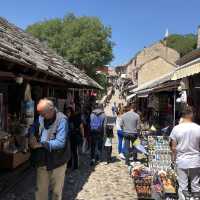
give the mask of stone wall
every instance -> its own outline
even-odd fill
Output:
[[[137,73],[139,67],[140,69],[140,66],[158,56],[162,57],[168,61],[172,63],[175,63],[180,57],[179,53],[175,50],[165,46],[162,42],[158,42],[154,44],[146,48],[145,48],[141,51],[128,63],[127,68],[127,76],[132,79],[133,83],[137,83]]]
[[[175,69],[175,66],[172,64],[168,62],[164,59],[160,57],[155,57],[157,58],[153,59],[150,61],[141,66],[140,70],[138,72],[138,86],[139,86],[147,82],[157,79],[162,76],[167,74],[171,72]]]
[[[168,61],[174,63],[178,60],[180,56],[178,52],[175,50],[171,48],[165,46],[162,42],[158,42],[147,48],[144,48],[137,56],[137,65],[139,66],[147,62],[155,57],[159,56],[164,58]]]

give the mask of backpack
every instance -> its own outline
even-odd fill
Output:
[[[102,127],[102,119],[100,115],[97,115],[95,113],[91,119],[90,125],[91,129],[92,130],[96,130],[100,131]]]
[[[114,137],[113,132],[113,126],[111,125],[107,125],[106,128],[106,137],[111,138],[113,138]]]

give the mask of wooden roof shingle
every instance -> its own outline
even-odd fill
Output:
[[[8,60],[23,66],[26,67],[30,67],[33,69],[38,70],[51,75],[55,76],[60,79],[74,84],[95,88],[102,89],[102,87],[95,81],[83,72],[68,62],[62,57],[56,54],[52,49],[48,48],[45,44],[40,41],[16,26],[10,23],[4,18],[0,17],[0,59]]]

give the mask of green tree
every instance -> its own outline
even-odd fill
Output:
[[[56,50],[58,54],[64,57],[70,62],[76,66],[80,68],[85,70],[87,74],[91,76],[95,75],[96,71],[96,67],[101,66],[107,65],[112,61],[113,57],[113,46],[114,44],[111,40],[111,36],[112,32],[110,27],[104,26],[100,20],[96,17],[87,17],[85,16],[81,17],[77,17],[72,14],[70,14],[61,19],[57,18],[36,23],[27,27],[27,32],[31,33],[35,37],[39,38],[39,40],[47,42],[48,46]]]
[[[181,35],[177,34],[174,34],[170,35],[167,39],[167,46],[172,48],[176,50],[180,53],[181,56],[183,56],[188,53],[194,49],[196,49],[197,41],[197,36],[193,34]]]
[[[104,74],[96,74],[94,78],[97,82],[101,84],[101,86],[105,89],[103,91],[103,95],[106,94],[107,90],[108,83],[107,76]]]

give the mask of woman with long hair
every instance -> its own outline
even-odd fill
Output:
[[[67,107],[69,108],[66,108],[65,114],[68,116],[69,124],[70,139],[71,147],[71,158],[69,162],[68,163],[68,168],[72,168],[73,170],[78,169],[79,165],[78,151],[78,147],[79,147],[82,141],[82,139],[84,135],[83,125],[81,117],[80,109],[78,107],[75,113],[72,107]]]

